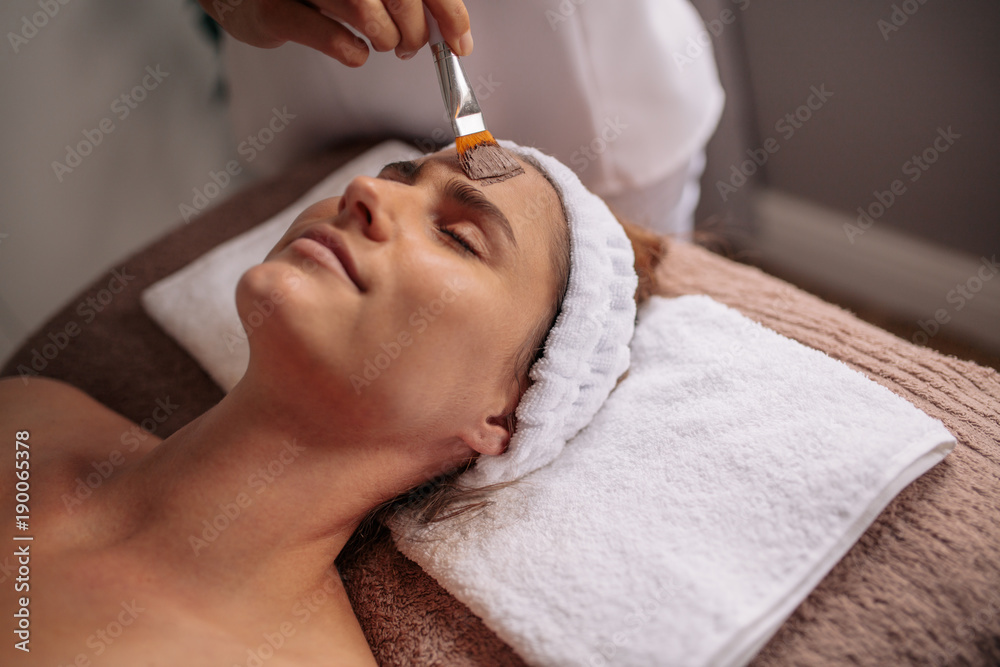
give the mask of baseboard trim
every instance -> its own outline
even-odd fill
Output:
[[[751,200],[756,226],[754,245],[766,263],[859,301],[913,321],[912,341],[922,343],[941,332],[966,339],[1000,355],[1000,273],[991,263],[995,255],[980,258],[951,250],[888,228],[876,221],[865,230],[850,216],[774,189],[765,188],[754,193]]]

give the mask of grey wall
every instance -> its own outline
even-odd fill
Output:
[[[720,197],[716,184],[728,177],[730,167],[745,158],[744,152],[747,147],[757,145],[756,113],[740,17],[742,5],[749,10],[752,5],[745,0],[741,4],[729,0],[691,0],[707,25],[712,24],[716,32],[705,30],[711,35],[721,83],[726,92],[726,103],[716,132],[706,148],[707,165],[701,182],[702,192],[695,218],[699,228],[722,234],[740,243],[751,232],[753,222],[750,203],[750,183],[760,181],[761,174],[756,174],[746,186]]]
[[[878,191],[887,205],[877,223],[974,255],[1000,252],[1000,4],[994,0],[922,0],[863,2],[796,2],[792,0],[701,0],[695,3],[707,20],[730,8],[738,20],[714,40],[727,93],[740,97],[726,111],[737,118],[723,119],[718,140],[742,137],[752,149],[773,137],[778,147],[755,177],[776,188],[856,216],[858,206],[879,214]],[[730,145],[721,166],[717,160],[704,182],[701,216],[725,208],[716,189],[719,178],[727,178],[734,152]],[[833,93],[822,105],[813,97],[815,109],[798,111],[805,120],[798,128],[784,119],[808,101],[813,86]],[[933,146],[940,128],[960,136],[942,153]],[[926,152],[935,162],[924,170],[911,159]],[[733,73],[745,69],[747,80],[734,85]],[[730,62],[743,49],[744,62]],[[715,146],[715,158],[725,151]],[[890,187],[898,179],[896,194]]]
[[[213,96],[218,67],[209,43],[199,31],[200,11],[193,2],[132,2],[128,0],[91,0],[87,2],[46,3],[59,11],[48,18],[36,0],[10,0],[1,4],[0,107],[0,272],[0,360],[5,359],[35,329],[84,286],[127,255],[181,222],[180,204],[192,202],[192,189],[204,187],[210,171],[218,171],[237,154],[225,106]],[[125,117],[119,99],[148,77],[146,67],[158,68],[167,75]],[[66,164],[67,145],[78,147],[87,135],[103,137],[70,173],[56,173],[52,163]],[[28,42],[12,45],[9,33],[30,35]],[[114,128],[103,136],[97,132],[105,118]],[[235,178],[226,194],[239,187]]]

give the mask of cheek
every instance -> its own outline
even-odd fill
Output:
[[[523,328],[523,316],[516,304],[510,301],[498,290],[489,288],[482,284],[461,284],[454,280],[427,309],[428,315],[437,314],[439,325],[435,339],[440,348],[445,351],[460,377],[455,381],[462,381],[463,377],[485,386],[508,372],[508,361],[515,346],[521,339],[520,333]]]
[[[447,267],[410,264],[412,270],[400,271],[395,289],[386,292],[377,313],[372,313],[371,327],[379,330],[379,339],[372,341],[377,345],[381,342],[400,345],[427,359],[438,355],[445,358],[454,344],[453,338],[461,336],[466,325],[466,314],[472,306],[470,296],[472,279],[455,272],[447,273]]]
[[[405,297],[384,305],[378,310],[391,312],[387,318],[380,312],[377,318],[384,326],[365,327],[370,331],[379,329],[377,334],[368,338],[365,345],[366,350],[359,362],[368,367],[376,366],[381,377],[393,377],[402,392],[413,390],[425,394],[433,385],[435,394],[465,391],[469,385],[468,378],[483,380],[493,369],[488,363],[504,324],[490,301],[495,298],[481,284],[459,276],[450,276],[443,279],[426,279],[419,285],[408,283]],[[376,317],[373,313],[367,324],[374,324]]]

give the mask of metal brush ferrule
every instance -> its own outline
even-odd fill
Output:
[[[458,57],[454,55],[447,43],[443,41],[430,46],[439,80],[442,96],[456,137],[463,136],[486,131],[486,125],[479,105],[472,87]]]

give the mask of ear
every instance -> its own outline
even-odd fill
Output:
[[[487,416],[459,435],[468,447],[483,455],[489,455],[493,456],[501,454],[505,451],[513,431],[511,415]]]

